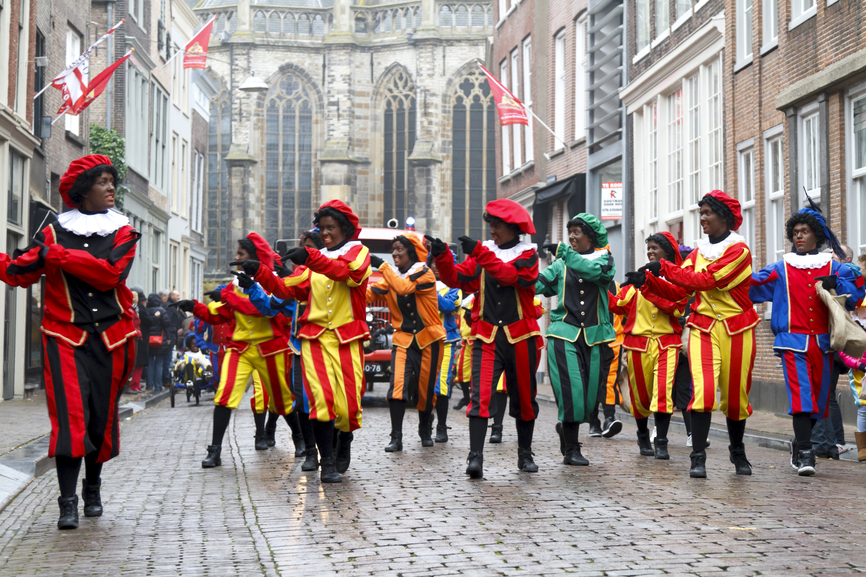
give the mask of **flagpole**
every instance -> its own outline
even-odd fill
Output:
[[[89,53],[125,22],[125,19],[121,19],[116,25],[109,30],[98,40],[84,52],[63,71],[66,72],[79,65],[79,61],[82,57]],[[49,88],[53,85],[55,77],[32,98],[36,99]]]
[[[186,54],[189,44],[194,40],[190,39],[192,40],[188,41],[183,50],[179,50],[165,62],[161,69],[168,65],[175,58],[182,53]],[[216,16],[212,16],[199,30],[199,32],[207,26],[214,21],[215,17]],[[195,33],[192,38],[195,39]]]
[[[117,66],[120,62],[124,60],[128,57],[135,52],[135,48],[130,48],[127,53],[115,62],[112,66]],[[85,90],[85,102],[90,91],[90,85],[99,78],[99,76],[106,71],[102,71],[94,78]],[[52,126],[66,114],[69,109],[65,110],[54,119],[51,124]],[[86,102],[82,109],[88,107],[91,102]],[[113,71],[109,75],[109,79],[113,72]]]
[[[552,134],[555,139],[561,143],[563,147],[567,146],[546,123],[545,123],[532,111],[527,109],[525,105],[518,99],[489,71],[476,59],[476,63],[485,73],[487,75],[497,82],[499,86],[518,102],[525,112],[529,112],[538,122]]]

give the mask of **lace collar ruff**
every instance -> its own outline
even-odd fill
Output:
[[[90,214],[85,214],[76,209],[72,209],[59,215],[56,222],[66,230],[75,234],[86,237],[94,234],[105,237],[115,232],[130,223],[128,217],[115,210],[111,209],[104,213]]]
[[[362,244],[360,243],[362,242],[355,240],[347,242],[339,248],[332,251],[326,248],[320,249],[320,253],[324,256],[331,259],[336,259],[346,254],[353,248]]]
[[[510,262],[516,259],[524,252],[528,250],[537,250],[537,245],[533,243],[528,243],[524,241],[521,241],[513,247],[506,249],[501,249],[495,244],[493,240],[488,240],[483,243],[483,246],[490,250],[498,258],[504,262]]]
[[[813,269],[822,268],[828,264],[832,259],[832,254],[828,253],[807,254],[803,255],[791,252],[784,255],[783,260],[792,267],[800,269]]]
[[[593,252],[588,254],[582,254],[578,253],[584,258],[591,261],[610,254],[610,251],[606,248],[600,248],[602,249],[597,249]]]
[[[710,242],[708,237],[703,237],[698,243],[698,251],[706,260],[713,261],[719,259],[728,247],[738,242],[745,242],[744,237],[732,231],[727,238],[715,244]]]

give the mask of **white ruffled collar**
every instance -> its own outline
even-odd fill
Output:
[[[721,257],[728,247],[738,242],[745,242],[744,237],[732,231],[724,240],[717,243],[711,243],[707,236],[699,240],[697,248],[700,254],[708,261],[714,261]]]
[[[506,249],[501,249],[495,244],[493,240],[488,240],[483,243],[483,246],[490,250],[498,258],[504,262],[510,262],[516,259],[524,252],[528,250],[537,250],[537,245],[533,243],[528,243],[524,241],[521,241],[513,247]]]
[[[413,274],[425,266],[425,263],[421,261],[418,261],[412,265],[405,273],[400,272],[396,267],[394,267],[399,277],[404,279],[408,277],[409,275]]]
[[[332,251],[326,248],[319,249],[320,253],[324,256],[331,259],[336,259],[346,254],[353,248],[362,244],[360,241],[355,240],[353,241],[349,241],[337,249]]]
[[[94,234],[105,237],[115,232],[130,223],[128,217],[115,210],[111,209],[104,213],[92,214],[85,214],[76,209],[72,209],[59,215],[56,222],[63,228],[68,231],[81,236],[88,237]]]
[[[586,254],[578,253],[584,258],[591,261],[610,254],[610,252],[606,247],[601,249],[596,249],[593,253]]]
[[[451,288],[440,280],[436,280],[436,288],[437,292],[441,292],[443,290],[450,289]]]
[[[815,269],[822,268],[828,264],[832,259],[832,254],[828,253],[807,254],[803,255],[791,252],[787,253],[783,256],[785,263],[795,268],[802,269]]]

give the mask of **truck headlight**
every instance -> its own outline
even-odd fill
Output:
[[[373,316],[371,312],[367,312],[366,315],[366,321],[369,323],[373,321]]]

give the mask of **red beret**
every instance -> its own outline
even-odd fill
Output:
[[[79,208],[72,203],[68,193],[80,175],[84,172],[99,165],[112,165],[111,161],[107,156],[99,155],[87,155],[72,162],[60,180],[59,191],[66,205],[71,208]]]
[[[269,268],[273,269],[275,263],[279,257],[276,254],[272,249],[268,242],[260,235],[258,233],[252,232],[245,237],[252,242],[255,247],[257,256],[259,261],[266,264]]]
[[[349,240],[358,240],[361,230],[359,223],[359,219],[347,204],[340,200],[332,200],[323,204],[319,209],[319,211],[325,208],[332,208],[343,214],[349,221],[355,229],[355,235]]]
[[[683,263],[683,258],[679,250],[679,244],[672,234],[667,231],[661,231],[660,234],[664,236],[668,241],[671,244],[672,250],[674,254],[675,264],[680,265]]]
[[[714,190],[704,196],[709,196],[714,198],[727,206],[733,215],[735,221],[733,229],[735,231],[739,229],[743,221],[740,203],[737,200],[720,190]]]
[[[521,204],[509,199],[497,199],[490,202],[486,205],[485,210],[489,215],[500,219],[507,223],[518,225],[521,231],[526,234],[536,234],[536,230],[528,212]]]

